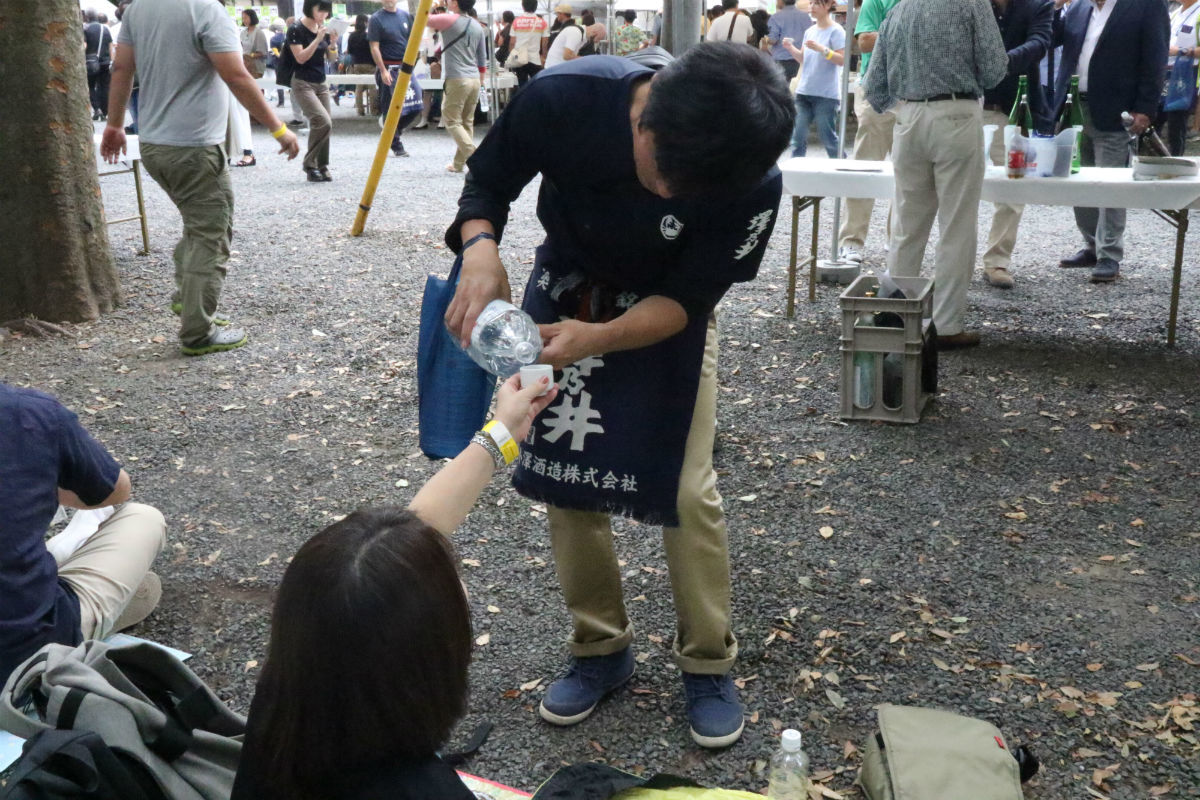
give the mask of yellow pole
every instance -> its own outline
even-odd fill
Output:
[[[393,87],[393,92],[372,165],[351,232],[351,236],[359,236],[363,231],[392,140],[399,122],[402,107],[412,76],[431,6],[433,0],[420,0],[408,41],[402,66]]]

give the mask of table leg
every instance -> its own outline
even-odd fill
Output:
[[[809,302],[815,302],[816,298],[817,267],[819,238],[820,205],[821,197],[811,197],[812,233],[809,262]]]
[[[786,315],[789,319],[794,317],[794,308],[795,290],[797,275],[797,245],[798,221],[802,199],[793,195],[788,276],[788,287],[787,292]]]
[[[139,212],[139,218],[141,226],[143,242],[143,249],[142,254],[146,256],[149,252],[149,241],[147,217],[146,215],[143,190],[140,172],[140,160],[134,160],[132,165],[135,183],[135,187]]]
[[[1174,219],[1177,230],[1172,282],[1167,340],[1168,346],[1174,346],[1175,340],[1180,289],[1183,255],[1186,234],[1189,224],[1189,212],[1186,208],[1171,214]]]

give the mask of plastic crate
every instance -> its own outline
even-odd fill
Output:
[[[877,289],[878,279],[871,273],[859,277],[841,294],[842,322],[841,342],[842,362],[840,389],[842,419],[865,419],[917,424],[925,406],[936,391],[937,379],[936,344],[933,340],[932,315],[933,281],[923,278],[893,278],[906,295],[905,299],[867,297],[866,292]],[[889,312],[900,317],[901,327],[887,327],[859,324],[860,318],[873,316],[882,312]]]

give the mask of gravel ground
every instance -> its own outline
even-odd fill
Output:
[[[985,333],[982,348],[942,355],[940,393],[917,427],[838,420],[838,292],[827,286],[785,318],[787,224],[779,225],[757,281],[732,288],[721,309],[722,368],[717,461],[730,529],[740,658],[735,670],[750,717],[742,740],[724,752],[702,752],[687,734],[681,686],[669,655],[674,616],[658,531],[627,522],[616,525],[640,663],[635,679],[579,727],[553,730],[535,714],[544,686],[563,666],[568,622],[551,563],[543,511],[496,479],[456,538],[480,640],[472,670],[471,710],[455,739],[486,719],[497,727],[469,770],[531,791],[561,764],[598,759],[628,770],[684,774],[711,785],[761,791],[781,727],[802,728],[816,773],[829,790],[850,796],[862,744],[881,702],[932,704],[991,720],[1042,758],[1044,771],[1025,790],[1030,799],[1200,795],[1197,689],[1200,676],[1200,527],[1195,502],[1200,303],[1185,290],[1177,347],[1164,344],[1172,231],[1148,212],[1130,213],[1122,280],[1092,287],[1083,273],[1053,266],[1078,245],[1069,209],[1030,208],[1014,260],[1015,291],[972,284],[968,325]],[[142,257],[136,224],[110,229],[126,292],[124,308],[65,339],[0,341],[0,376],[55,393],[112,449],[134,476],[136,498],[162,508],[169,521],[169,544],[157,567],[166,586],[161,608],[134,632],[196,653],[190,664],[236,708],[246,710],[265,650],[272,593],[292,552],[328,522],[363,504],[404,503],[437,467],[417,450],[415,360],[419,300],[426,272],[446,272],[451,258],[440,242],[463,180],[444,171],[453,147],[443,130],[405,135],[411,159],[389,159],[365,235],[348,236],[374,147],[375,122],[335,108],[331,184],[306,184],[299,166],[271,153],[269,136],[257,127],[258,167],[232,171],[237,200],[235,249],[222,308],[248,329],[252,344],[238,351],[188,361],[179,356],[168,301],[179,216],[155,184],[147,182],[153,252]],[[521,287],[540,236],[531,189],[519,199],[501,251]],[[125,176],[102,182],[111,215],[133,207],[132,183]],[[883,211],[876,211],[867,265],[883,261]]]

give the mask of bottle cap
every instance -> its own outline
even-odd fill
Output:
[[[781,741],[782,749],[788,752],[795,752],[800,750],[802,746],[802,736],[799,731],[792,729],[787,729],[782,732]]]

